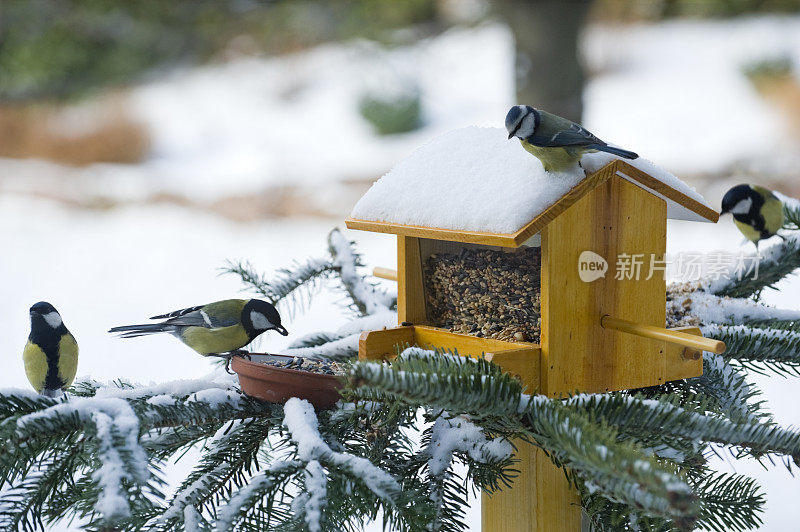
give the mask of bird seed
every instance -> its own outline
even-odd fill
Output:
[[[540,338],[540,282],[541,256],[539,247],[524,247],[509,252],[477,248],[465,248],[458,254],[433,254],[426,261],[424,267],[426,300],[429,317],[435,326],[446,328],[453,332],[508,341],[521,341],[538,343]]]
[[[300,357],[284,358],[283,357],[269,359],[262,362],[267,365],[280,368],[298,370],[327,375],[344,375],[346,371],[343,365],[333,361]]]

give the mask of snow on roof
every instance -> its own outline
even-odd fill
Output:
[[[539,160],[524,150],[517,139],[508,140],[506,130],[498,128],[482,128],[473,126],[451,131],[434,139],[417,150],[377,181],[354,207],[351,217],[356,219],[446,229],[506,234],[515,232],[556,202],[585,177],[584,172],[578,167],[563,173],[545,172]],[[705,205],[705,201],[695,190],[649,161],[641,158],[628,162],[667,185]],[[614,156],[602,152],[585,155],[581,163],[588,172],[592,172],[613,160]],[[693,220],[704,220],[701,216],[667,199],[669,217]]]

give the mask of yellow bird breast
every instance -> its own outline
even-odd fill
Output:
[[[181,332],[180,337],[184,343],[199,353],[204,355],[216,353],[223,353],[242,348],[251,341],[242,325],[234,325],[228,327],[212,329],[201,327],[188,327]]]
[[[559,172],[571,169],[580,161],[582,155],[585,150],[578,148],[565,148],[561,147],[547,148],[534,145],[524,140],[520,140],[524,149],[539,159],[546,171],[551,172]]]
[[[74,380],[77,372],[79,348],[75,339],[70,333],[63,335],[59,343],[59,347],[58,370],[60,379],[65,383],[64,387],[70,386]]]
[[[47,358],[43,350],[37,345],[29,341],[25,345],[23,352],[23,358],[26,375],[31,385],[37,392],[41,392],[44,386],[48,370],[48,365]]]
[[[58,372],[58,378],[61,382],[61,387],[65,388],[71,385],[76,375],[78,362],[78,346],[73,336],[69,332],[61,337],[58,346],[58,351],[55,355],[55,366],[53,370]],[[35,343],[28,341],[23,351],[23,359],[26,375],[33,388],[39,393],[46,387],[48,374],[50,370],[47,354]],[[50,386],[52,386],[53,376],[51,376]]]
[[[738,220],[734,220],[735,225],[748,240],[755,243],[759,241],[761,237],[761,233],[757,230],[751,226]]]

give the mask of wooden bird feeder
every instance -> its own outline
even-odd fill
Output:
[[[666,287],[662,271],[648,277],[650,256],[663,261],[666,250],[667,218],[716,222],[719,216],[682,182],[659,178],[621,159],[612,159],[591,172],[513,232],[501,233],[397,223],[391,213],[380,212],[385,219],[369,219],[358,209],[345,221],[348,228],[397,235],[398,270],[379,269],[374,273],[398,282],[398,321],[406,326],[363,333],[359,348],[360,359],[386,359],[394,356],[397,348],[411,345],[455,351],[464,356],[485,356],[522,379],[529,392],[559,397],[576,392],[595,393],[652,386],[702,375],[702,351],[723,352],[723,343],[702,337],[699,328],[666,329]],[[526,248],[540,248],[530,255],[541,259],[530,271],[540,271],[539,311],[538,338],[498,339],[489,334],[456,333],[441,325],[432,311],[432,283],[424,273],[430,270],[431,257],[461,257],[478,249],[507,254],[509,261]],[[487,531],[577,531],[582,528],[579,495],[568,485],[562,472],[540,451],[527,444],[520,444],[517,455],[520,474],[511,488],[483,497],[482,528]],[[582,280],[579,259],[586,250],[608,260],[607,274],[590,281]],[[636,279],[614,274],[618,256],[643,256],[642,274]],[[509,163],[506,159],[501,166],[476,160],[473,170],[503,186],[503,171]],[[504,292],[516,287],[488,285],[486,297],[503,301]],[[386,183],[366,194],[385,193]],[[403,198],[398,195],[398,213],[403,210]],[[436,158],[436,149],[427,156]],[[436,181],[436,174],[425,178]]]

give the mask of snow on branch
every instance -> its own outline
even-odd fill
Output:
[[[290,398],[284,406],[284,416],[283,424],[289,432],[292,440],[296,445],[298,459],[306,463],[316,459],[324,464],[338,467],[365,485],[379,498],[389,503],[394,503],[395,497],[401,490],[400,484],[388,473],[379,468],[366,459],[347,453],[333,451],[322,438],[319,431],[318,421],[313,407],[309,402],[296,398]]]
[[[253,476],[248,483],[232,494],[228,502],[219,508],[215,529],[221,531],[234,530],[236,525],[254,505],[257,501],[265,497],[265,493],[286,477],[304,466],[301,462],[293,460],[277,461],[270,464],[267,469]]]
[[[328,492],[327,491],[327,477],[322,465],[316,460],[311,460],[306,465],[304,472],[304,492],[293,501],[292,507],[296,514],[302,515],[307,526],[310,532],[321,532],[323,528],[321,523],[322,513],[327,503]]]
[[[370,315],[389,309],[396,303],[396,298],[374,285],[367,282],[363,276],[357,272],[357,268],[362,265],[360,256],[354,250],[353,243],[346,239],[338,229],[334,229],[328,236],[329,249],[333,259],[333,263],[341,278],[342,284],[356,307],[362,315]]]
[[[707,396],[714,399],[723,413],[733,420],[758,421],[758,420],[769,421],[769,415],[761,411],[761,402],[751,402],[755,396],[759,395],[760,391],[747,382],[746,377],[740,369],[732,365],[724,356],[706,352],[703,361],[703,375],[690,380],[689,382],[701,386]]]
[[[352,358],[357,356],[359,339],[362,332],[392,327],[397,323],[397,313],[385,309],[374,314],[360,317],[350,321],[345,324],[335,332],[326,335],[332,339],[319,345],[303,347],[291,347],[284,350],[283,354],[287,355],[317,358],[340,359]]]
[[[125,484],[143,486],[150,477],[148,456],[139,443],[139,419],[130,404],[122,399],[110,397],[106,398],[74,398],[33,413],[24,415],[16,420],[16,436],[20,441],[42,432],[58,431],[64,420],[69,420],[73,426],[83,426],[94,435],[100,466],[92,475],[92,479],[101,489],[94,509],[108,520],[129,517],[130,509]]]
[[[780,309],[767,306],[752,300],[743,298],[723,297],[699,290],[688,295],[690,310],[691,314],[699,318],[703,324],[715,323],[737,325],[756,321],[760,322],[772,320],[800,320],[800,310]]]
[[[364,362],[354,364],[351,376],[365,388],[365,398],[369,399],[377,393],[398,397],[413,405],[430,405],[446,409],[455,414],[466,414],[475,421],[497,433],[525,437],[548,451],[558,464],[569,468],[582,479],[591,480],[606,497],[641,509],[651,514],[677,518],[687,518],[695,514],[694,498],[688,485],[667,468],[632,443],[617,442],[616,430],[593,421],[577,409],[569,409],[556,400],[541,396],[525,396],[520,383],[497,366],[484,360],[466,364],[440,357],[417,357],[397,358],[392,365]],[[496,427],[492,423],[492,418],[504,419]]]
[[[724,354],[725,359],[734,360],[744,367],[761,372],[768,369],[781,374],[800,375],[800,332],[789,330],[753,327],[744,325],[727,326],[727,325],[706,325],[702,329],[704,336],[712,337],[724,341],[727,348]]]
[[[736,275],[723,275],[719,279],[706,283],[706,290],[719,296],[742,298],[758,295],[765,288],[774,288],[775,284],[800,268],[800,231],[791,231],[785,239],[760,250],[760,259],[754,254],[748,258],[752,261],[757,261],[757,266],[753,268],[753,272],[758,272],[757,276],[753,275],[745,275],[740,277]]]
[[[732,420],[691,411],[664,400],[645,399],[618,394],[579,394],[565,401],[565,406],[574,407],[588,413],[591,417],[622,428],[644,432],[658,430],[669,434],[678,435],[685,439],[718,443],[729,446],[741,446],[760,456],[773,453],[796,458],[800,457],[800,432],[782,428],[774,424],[748,420]]]
[[[486,462],[497,463],[502,462],[510,458],[513,452],[513,447],[507,438],[488,439],[482,429],[474,424],[465,416],[449,417],[445,411],[436,420],[431,430],[430,441],[424,452],[428,457],[428,466],[430,474],[434,476],[440,476],[450,468],[454,453],[461,453],[466,455],[477,462]]]

